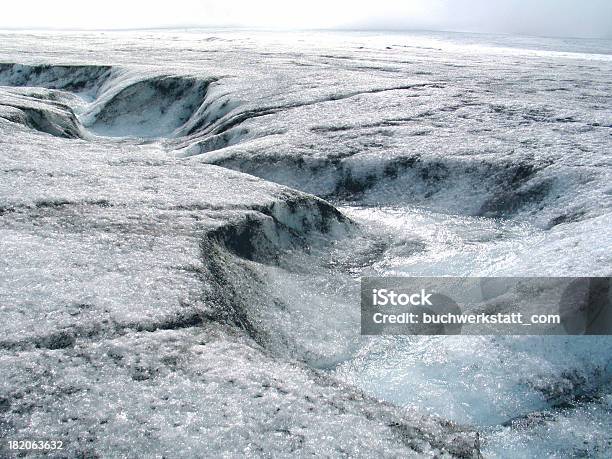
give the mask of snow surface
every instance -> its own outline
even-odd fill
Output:
[[[359,275],[610,275],[612,268],[612,170],[608,155],[612,144],[611,43],[448,34],[258,33],[225,30],[105,33],[16,33],[0,35],[0,91],[1,219],[0,435],[7,438],[63,438],[69,455],[137,456],[375,456],[438,455],[516,457],[580,455],[605,457],[611,453],[610,396],[612,341],[607,337],[506,337],[360,338],[359,333]]]

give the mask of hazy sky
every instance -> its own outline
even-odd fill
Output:
[[[451,30],[510,33],[533,35],[612,38],[612,0],[333,0],[311,0],[300,2],[277,0],[177,0],[158,2],[154,1],[106,0],[94,2],[83,0],[31,0],[5,2],[0,11],[0,28],[46,28],[109,29],[184,26],[236,26],[278,28],[347,28]]]

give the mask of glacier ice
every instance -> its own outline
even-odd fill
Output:
[[[144,31],[136,33],[3,33],[0,54],[0,217],[2,224],[0,363],[0,436],[8,438],[65,438],[68,455],[267,456],[470,456],[609,455],[611,340],[607,337],[507,337],[359,338],[358,280],[361,275],[609,275],[612,264],[610,150],[612,119],[609,88],[612,63],[608,42],[576,43],[539,39],[508,44],[512,39],[413,34],[251,33],[235,31]]]

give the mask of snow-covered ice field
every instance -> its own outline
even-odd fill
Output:
[[[610,276],[612,265],[612,41],[436,33],[262,32],[211,29],[92,33],[0,32],[0,439],[64,440],[65,448],[54,457],[330,456],[335,457],[610,457],[612,453],[612,339],[608,337],[360,337],[359,332],[359,277],[365,275],[416,276]],[[3,441],[0,456],[11,455]]]

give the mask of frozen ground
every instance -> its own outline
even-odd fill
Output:
[[[0,53],[0,225],[2,254],[0,273],[0,437],[66,440],[67,456],[98,454],[102,456],[294,455],[355,456],[449,455],[498,457],[575,456],[608,457],[612,452],[610,413],[612,342],[608,337],[503,337],[359,338],[358,278],[363,275],[610,275],[612,264],[612,171],[609,156],[612,139],[612,43],[449,34],[259,33],[209,30],[95,34],[41,33],[2,34]]]

